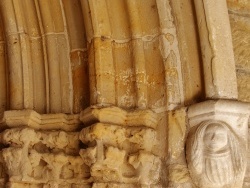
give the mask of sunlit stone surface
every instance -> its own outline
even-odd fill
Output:
[[[191,188],[195,187],[210,188],[229,188],[250,187],[250,155],[248,133],[250,90],[250,0],[54,0],[0,0],[0,188],[163,188]]]

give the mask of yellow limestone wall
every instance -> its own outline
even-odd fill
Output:
[[[237,73],[238,88],[239,96],[239,100],[247,102],[250,102],[250,46],[250,1],[248,0],[228,0],[228,5],[232,32],[234,51]]]

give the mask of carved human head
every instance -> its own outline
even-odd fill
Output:
[[[209,120],[211,121],[205,121],[190,131],[187,141],[187,160],[190,174],[195,183],[200,187],[233,187],[238,180],[243,177],[242,174],[244,174],[245,164],[243,160],[244,154],[242,151],[242,145],[240,144],[240,140],[229,126],[229,125],[223,122],[219,121]]]
[[[226,128],[220,124],[218,123],[210,123],[212,124],[208,124],[205,129],[203,141],[204,141],[204,145],[208,150],[216,152],[220,150],[228,145],[228,133]]]

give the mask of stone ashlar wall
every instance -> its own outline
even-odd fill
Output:
[[[237,74],[238,88],[239,96],[239,100],[246,102],[250,102],[250,0],[228,0],[228,5],[231,25],[235,59],[236,65]]]

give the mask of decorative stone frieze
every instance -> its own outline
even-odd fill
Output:
[[[155,186],[159,184],[162,165],[162,161],[155,151],[155,148],[159,143],[155,129],[159,120],[156,114],[149,110],[126,111],[116,107],[99,108],[93,107],[94,108],[87,109],[81,113],[81,120],[87,123],[94,122],[93,124],[83,129],[80,133],[80,140],[89,147],[85,149],[81,149],[80,154],[84,162],[89,166],[91,176],[95,182],[94,187],[110,187],[112,183],[117,183],[117,187],[120,183],[123,187],[132,187]]]
[[[61,113],[57,114],[40,114],[33,110],[13,110],[9,111],[5,111],[3,114],[3,118],[0,121],[0,128],[2,129],[6,128],[15,127],[27,126],[39,130],[37,129],[46,130],[53,130],[57,129],[58,130],[73,131],[80,127],[81,122],[80,122],[79,118],[79,114],[69,114],[69,115]]]
[[[194,183],[199,187],[204,188],[215,188],[225,187],[238,188],[242,187],[244,177],[247,163],[248,121],[250,110],[249,104],[235,101],[223,100],[216,101],[208,101],[196,104],[190,107],[188,111],[189,124],[190,128],[189,135],[187,141],[187,147],[186,154],[190,174]]]
[[[79,150],[79,145],[78,132],[53,131],[37,131],[31,128],[13,128],[11,129],[7,129],[1,133],[0,132],[1,139],[1,143],[12,147],[21,147],[25,146],[29,148],[35,148],[37,152],[38,151],[42,153],[49,152],[55,152],[53,153],[64,152],[65,154],[76,155],[77,155]]]
[[[100,122],[104,123],[117,124],[123,126],[144,126],[155,129],[157,127],[158,119],[157,115],[152,111],[150,110],[138,110],[130,112],[114,106],[110,107],[101,108],[97,106],[93,106],[91,107],[86,109],[80,113],[80,120],[86,125],[92,124],[95,122]]]
[[[7,128],[0,133],[0,141],[3,148],[0,153],[1,174],[1,179],[3,183],[3,187],[7,186],[11,188],[18,187],[31,187],[29,188],[38,187],[73,187],[71,186],[88,188],[93,179],[90,177],[89,168],[82,159],[79,154],[80,145],[79,134],[76,130],[80,125],[79,115],[53,114],[42,115],[30,110],[25,110],[23,111],[8,111],[4,113],[1,128]],[[72,130],[70,132],[64,130]]]

